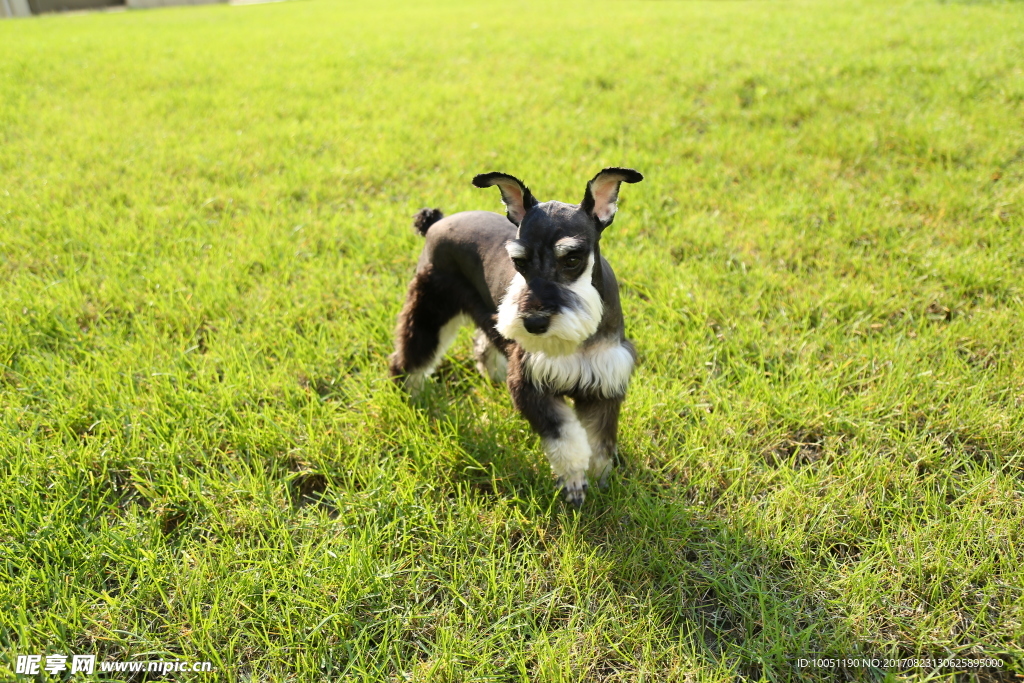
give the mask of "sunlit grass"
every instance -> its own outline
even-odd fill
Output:
[[[94,653],[106,658],[214,660],[217,680],[733,681],[883,677],[881,672],[797,669],[799,656],[1001,657],[1007,670],[1024,671],[1024,322],[1024,3],[777,2],[337,3],[315,0],[262,6],[189,8],[0,21],[0,639],[9,676],[17,653]],[[475,375],[466,331],[422,401],[411,404],[385,377],[391,330],[421,242],[408,227],[417,208],[501,210],[496,193],[470,187],[473,174],[497,169],[521,176],[541,199],[581,200],[586,179],[610,164],[639,168],[648,179],[623,189],[619,214],[602,245],[622,284],[628,331],[642,355],[621,425],[622,473],[576,517],[559,503],[538,443],[506,395]]]

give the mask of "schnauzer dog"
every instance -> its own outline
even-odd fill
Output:
[[[472,179],[476,188],[498,186],[508,217],[485,211],[467,211],[444,217],[439,209],[423,209],[415,216],[414,227],[427,239],[398,321],[394,353],[390,357],[390,375],[415,394],[443,356],[462,324],[476,324],[475,351],[479,370],[497,383],[506,379],[514,404],[541,438],[548,459],[568,502],[578,508],[584,501],[589,475],[603,487],[613,466],[616,451],[618,417],[637,354],[626,338],[616,279],[598,246],[602,233],[614,220],[620,183],[638,183],[644,176],[632,169],[607,167],[590,180],[580,205],[537,201],[523,182],[505,173],[484,173]]]

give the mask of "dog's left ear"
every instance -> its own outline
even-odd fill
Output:
[[[502,201],[506,207],[507,216],[512,223],[519,226],[528,211],[538,203],[527,186],[516,177],[501,172],[492,172],[474,176],[473,185],[479,188],[487,188],[495,185],[499,187]]]
[[[643,180],[643,175],[634,169],[612,167],[604,169],[588,182],[584,198],[581,204],[581,208],[594,218],[598,225],[598,229],[602,230],[611,224],[617,209],[617,199],[621,182],[636,183]]]

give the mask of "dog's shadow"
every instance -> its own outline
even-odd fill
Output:
[[[486,499],[555,496],[554,485],[541,449],[540,442],[527,423],[512,407],[507,388],[482,377],[476,367],[475,360],[467,354],[447,356],[427,382],[422,393],[411,401],[412,406],[431,426],[441,439],[451,439],[453,448],[447,449],[443,477],[454,486],[468,490]]]
[[[813,671],[799,668],[800,657],[847,656],[871,652],[836,651],[839,645],[857,642],[813,579],[814,573],[779,545],[750,536],[735,522],[701,504],[689,502],[680,490],[668,491],[632,463],[626,450],[607,490],[591,490],[581,512],[561,503],[535,436],[523,420],[507,406],[500,420],[491,414],[498,396],[489,392],[507,393],[481,379],[472,360],[446,359],[415,405],[443,432],[457,440],[446,474],[451,484],[481,507],[512,505],[545,529],[551,543],[568,533],[591,549],[606,570],[602,577],[615,600],[632,603],[634,616],[653,619],[661,626],[650,645],[665,651],[681,648],[711,668],[719,668],[751,680],[792,680],[813,677]],[[612,648],[593,666],[625,671],[634,665]],[[862,680],[885,680],[884,671],[865,669],[856,674]]]
[[[814,672],[799,671],[798,659],[810,656],[852,656],[855,652],[837,652],[833,643],[852,642],[842,627],[842,621],[824,600],[824,593],[810,583],[795,559],[787,556],[783,549],[750,537],[738,524],[707,512],[703,506],[669,497],[627,467],[597,506],[586,511],[579,534],[603,561],[613,593],[635,600],[634,611],[664,627],[657,632],[661,651],[682,650],[711,668],[724,669],[747,680],[795,680]],[[868,673],[867,680],[884,679],[881,671]]]

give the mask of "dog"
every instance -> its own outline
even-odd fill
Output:
[[[555,201],[539,202],[523,182],[511,175],[495,172],[478,175],[472,181],[477,188],[498,187],[507,215],[484,211],[467,211],[445,217],[439,209],[422,209],[414,218],[414,228],[427,239],[398,319],[394,352],[389,358],[390,376],[415,395],[444,355],[462,324],[476,325],[474,344],[478,370],[496,382],[506,381],[515,406],[541,438],[545,454],[568,503],[580,509],[585,499],[589,476],[603,488],[615,463],[619,414],[637,356],[633,344],[626,338],[616,276],[598,248],[601,236],[614,220],[620,184],[640,182],[644,176],[631,168],[605,168],[589,181],[579,206]]]

